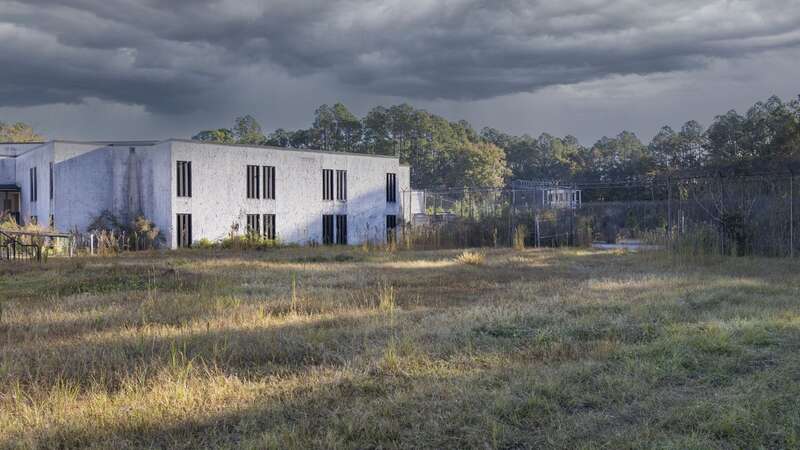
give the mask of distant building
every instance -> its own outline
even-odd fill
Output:
[[[99,214],[106,210],[127,222],[141,214],[154,222],[161,230],[169,248],[188,246],[202,238],[217,240],[226,237],[233,228],[289,243],[356,244],[366,241],[383,241],[394,234],[389,231],[411,220],[410,210],[404,208],[405,195],[410,197],[409,167],[401,165],[397,157],[283,148],[217,144],[177,139],[161,141],[77,142],[60,140],[36,143],[0,143],[0,208],[21,223],[37,222],[64,231],[76,229],[83,232]]]
[[[512,183],[513,199],[515,205],[519,206],[523,206],[534,209],[576,209],[581,206],[582,198],[582,194],[581,190],[574,187],[567,186],[552,182],[546,182],[522,180],[514,180]]]

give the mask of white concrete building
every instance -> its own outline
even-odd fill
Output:
[[[387,230],[410,220],[410,211],[403,211],[404,197],[410,195],[409,167],[400,164],[397,157],[268,147],[217,144],[177,139],[161,141],[101,142],[55,141],[19,144],[13,143],[0,144],[0,209],[16,216],[21,223],[36,221],[41,224],[49,223],[59,231],[83,230],[105,209],[126,222],[141,213],[160,228],[168,246],[174,248],[205,238],[214,241],[224,238],[235,228],[241,234],[248,230],[288,243],[340,243],[356,244],[366,241],[380,242],[387,238]]]

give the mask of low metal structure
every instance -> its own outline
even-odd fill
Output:
[[[13,230],[0,230],[0,260],[13,261],[34,261],[41,262],[43,259],[43,250],[52,247],[54,243],[61,239],[68,239],[71,243],[71,235],[61,233],[39,232],[32,232]],[[68,255],[72,256],[72,245],[68,245]]]

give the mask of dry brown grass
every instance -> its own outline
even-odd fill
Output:
[[[455,258],[457,262],[464,264],[471,265],[479,266],[485,264],[485,255],[483,252],[472,250],[465,250]]]
[[[277,248],[262,252],[188,251],[49,261],[46,265],[0,266],[0,447],[195,448],[537,447],[790,448],[800,446],[800,352],[800,264],[776,259],[708,259],[698,262],[650,254],[602,253],[580,250],[484,250],[480,269],[459,262],[461,250],[420,252],[340,248]]]

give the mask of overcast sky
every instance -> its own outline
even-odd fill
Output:
[[[454,120],[467,119],[476,127],[491,126],[517,134],[574,134],[585,144],[628,128],[647,140],[664,124],[678,127],[689,118],[707,125],[715,115],[734,108],[742,112],[756,101],[776,94],[787,100],[800,94],[800,2],[796,0],[507,0],[34,0],[0,1],[0,121],[26,121],[51,138],[87,139],[188,137],[200,129],[229,126],[235,116],[250,112],[266,129],[308,127],[318,104],[341,101],[361,117],[371,106],[407,102]]]

